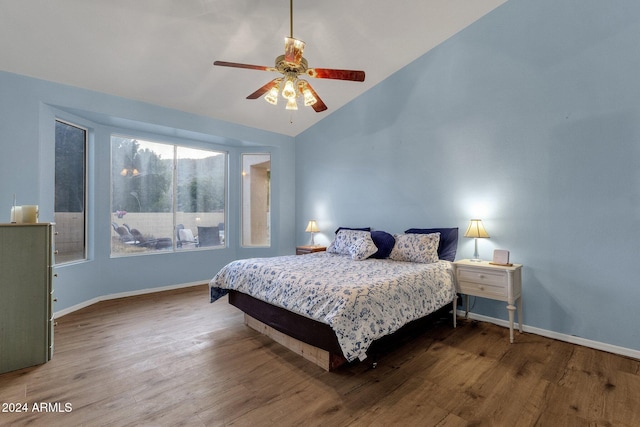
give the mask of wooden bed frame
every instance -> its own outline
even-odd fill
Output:
[[[277,342],[309,360],[327,371],[333,371],[347,362],[343,355],[336,336],[330,326],[265,302],[240,292],[229,290],[229,303],[237,307],[245,313],[245,323],[255,330],[268,336]],[[398,346],[402,341],[415,335],[437,321],[450,316],[451,307],[447,304],[435,312],[407,324],[394,333],[376,340],[367,351],[367,356],[372,359],[374,367],[377,362],[378,355]],[[456,327],[456,317],[457,295],[453,302],[453,326]]]

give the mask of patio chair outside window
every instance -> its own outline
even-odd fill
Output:
[[[213,246],[217,246],[221,245],[219,232],[219,228],[214,226],[208,227],[198,226],[198,243],[200,247]]]

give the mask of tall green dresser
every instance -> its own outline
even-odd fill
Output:
[[[50,360],[53,354],[53,265],[54,226],[50,223],[37,223],[33,224],[0,224],[0,373],[11,371],[44,363]]]

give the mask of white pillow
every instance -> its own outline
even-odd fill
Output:
[[[390,259],[398,261],[405,261],[421,263],[432,263],[439,260],[437,250],[440,238],[440,233],[432,233],[430,234],[398,234],[394,235],[396,241],[393,249],[389,257]]]
[[[350,255],[353,260],[363,260],[376,253],[378,249],[371,238],[371,234],[367,231],[342,229],[337,234],[335,239],[327,249],[327,252],[339,254]]]
[[[191,229],[180,229],[179,232],[179,236],[181,241],[193,242],[195,239],[194,237]]]

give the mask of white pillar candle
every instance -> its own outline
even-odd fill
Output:
[[[13,206],[11,210],[11,223],[22,223],[23,218],[22,215],[22,206]]]

